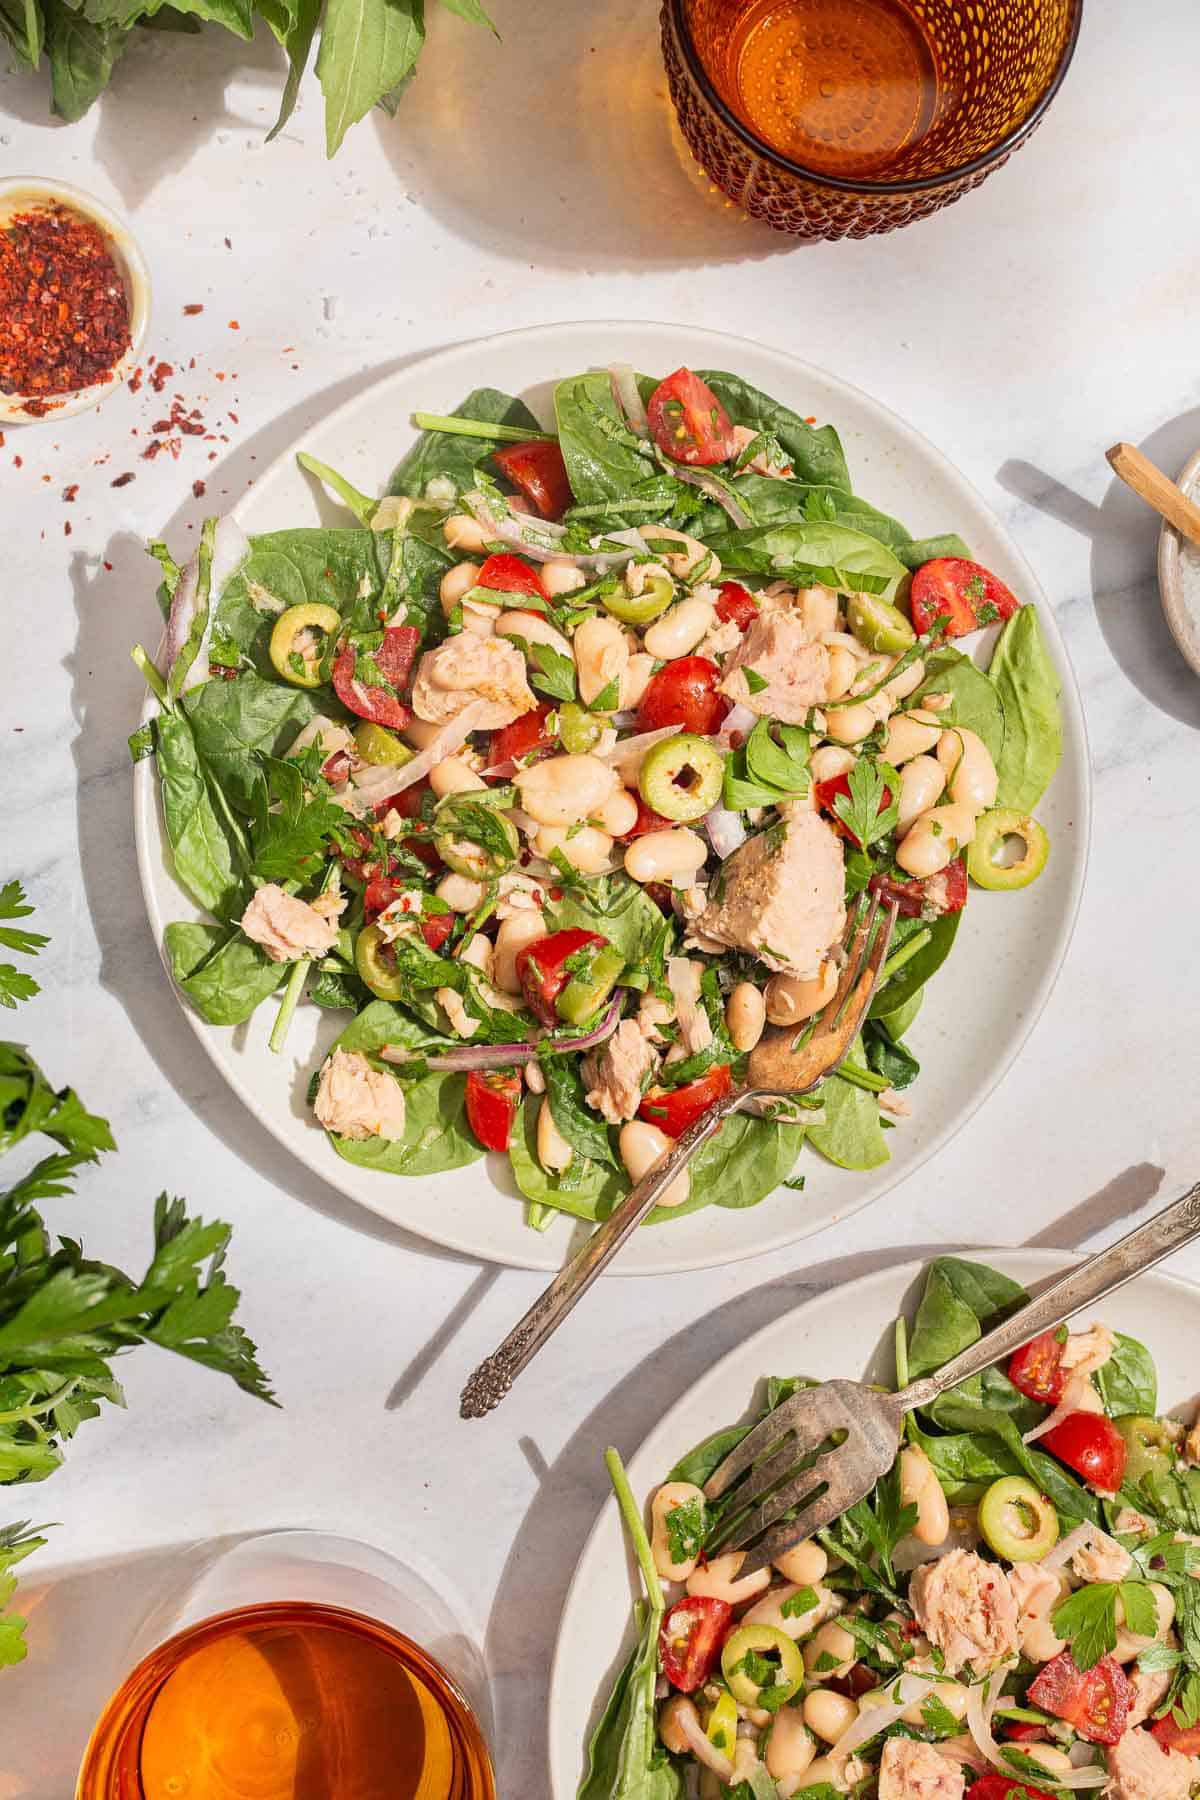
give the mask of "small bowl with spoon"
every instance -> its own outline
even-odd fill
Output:
[[[1175,483],[1132,444],[1121,442],[1105,453],[1114,472],[1163,518],[1158,551],[1158,578],[1164,614],[1180,651],[1192,669],[1200,674],[1200,450],[1185,464]]]

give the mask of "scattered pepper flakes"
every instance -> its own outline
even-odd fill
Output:
[[[72,483],[65,487],[62,492],[62,498],[64,502],[71,503],[75,501],[79,490],[79,483]]]
[[[204,311],[204,307],[202,303],[188,303],[182,308],[184,316],[195,316],[200,314]]]
[[[130,346],[129,313],[126,291],[101,228],[72,209],[56,203],[14,215],[0,234],[0,391],[23,397],[26,411],[40,417],[55,407],[49,396],[66,394],[106,379]]]
[[[63,530],[64,536],[70,536],[72,533],[72,523],[68,520],[63,522]]]
[[[193,496],[198,499],[203,497],[206,491],[206,484],[203,479],[198,478],[193,481],[192,486]]]
[[[166,382],[175,372],[173,366],[169,363],[161,360],[156,363],[150,376],[150,385],[156,393],[161,393]]]
[[[136,479],[134,471],[127,471],[112,480],[110,484],[111,488],[121,488],[130,483]]]
[[[128,381],[127,385],[131,393],[136,394],[140,389],[143,382],[144,371],[142,365],[137,365],[134,369]]]

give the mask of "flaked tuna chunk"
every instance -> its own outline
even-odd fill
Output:
[[[727,860],[709,891],[708,902],[694,924],[703,936],[726,946],[748,950],[773,969],[806,977],[816,975],[831,945],[839,940],[845,925],[843,853],[840,840],[828,822],[802,803],[781,807],[779,822],[751,838]]]
[[[582,1072],[588,1105],[600,1112],[610,1124],[619,1124],[635,1118],[641,1100],[645,1081],[657,1065],[658,1057],[653,1047],[644,1035],[635,1019],[622,1020],[602,1049],[584,1058]]]
[[[726,667],[718,690],[736,703],[744,704],[761,717],[770,717],[785,723],[802,724],[811,708],[821,705],[828,693],[829,653],[824,644],[812,641],[802,620],[794,613],[770,610],[753,621]]]
[[[1105,1749],[1110,1779],[1103,1791],[1106,1800],[1187,1800],[1192,1787],[1200,1778],[1200,1760],[1172,1750],[1163,1750],[1148,1730],[1140,1727],[1126,1730],[1116,1744]]]
[[[327,954],[338,941],[337,916],[328,917],[328,907],[321,910],[287,893],[281,886],[271,883],[258,888],[239,922],[245,935],[263,948],[268,957],[275,961],[293,961],[304,957]]]
[[[879,1767],[878,1800],[961,1800],[966,1786],[963,1767],[943,1756],[932,1744],[902,1737],[893,1737],[885,1741]]]
[[[490,703],[487,713],[480,715],[479,729],[498,729],[536,707],[536,698],[527,684],[524,656],[507,638],[478,636],[470,631],[451,636],[421,657],[413,689],[412,705],[417,717],[429,723],[442,724],[454,718],[475,700],[484,699]]]
[[[946,1674],[955,1675],[968,1663],[978,1676],[1018,1651],[1018,1606],[1004,1570],[973,1552],[958,1549],[915,1571],[909,1595],[915,1617],[933,1644],[943,1651]]]
[[[316,1116],[324,1127],[340,1136],[359,1140],[374,1136],[390,1140],[403,1138],[406,1120],[404,1093],[399,1082],[390,1075],[375,1068],[362,1053],[335,1050],[322,1067],[315,1104]]]

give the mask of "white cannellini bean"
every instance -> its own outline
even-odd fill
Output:
[[[684,828],[646,833],[629,845],[624,854],[624,866],[627,873],[639,883],[669,882],[677,886],[688,886],[707,858],[707,845],[694,831]]]
[[[444,722],[439,724],[421,720],[414,715],[402,729],[401,735],[418,750],[424,750],[445,728]]]
[[[614,619],[604,614],[598,614],[581,622],[574,633],[573,646],[580,697],[584,705],[590,706],[615,680],[618,684],[617,703],[620,702],[620,684],[631,657],[630,642],[622,626]]]
[[[614,838],[623,836],[635,825],[638,815],[638,807],[634,796],[622,787],[617,787],[605,802],[596,816],[604,830]]]
[[[719,577],[721,566],[719,559],[698,540],[679,530],[656,525],[645,528],[645,532],[654,542],[654,554],[659,554],[657,547],[661,540],[679,543],[680,550],[661,555],[661,560],[670,574],[677,578],[685,578],[708,557],[712,559],[705,564],[704,579],[714,583]]]
[[[901,671],[894,681],[889,681],[887,690],[897,702],[914,693],[924,680],[924,663],[920,658]]]
[[[844,646],[834,645],[829,650],[828,668],[825,697],[827,701],[839,700],[848,693],[857,675],[860,665],[857,659]]]
[[[622,1161],[632,1181],[636,1184],[673,1146],[673,1141],[657,1127],[644,1121],[635,1120],[621,1127],[618,1146]],[[670,1207],[680,1205],[687,1199],[690,1189],[689,1175],[686,1167],[659,1198],[658,1204]]]
[[[762,1593],[769,1584],[770,1577],[768,1569],[760,1569],[739,1579],[738,1572],[745,1559],[745,1551],[734,1551],[719,1555],[696,1569],[688,1579],[687,1586],[690,1595],[719,1598],[734,1606],[740,1605]]]
[[[762,992],[752,982],[739,982],[731,991],[726,1002],[725,1015],[726,1026],[735,1048],[744,1053],[752,1050],[762,1036],[766,1018],[766,1006]]]
[[[978,734],[966,728],[952,727],[943,732],[937,748],[937,758],[947,772],[949,794],[955,803],[969,806],[978,813],[994,805],[998,788],[998,775],[990,752]]]
[[[897,848],[896,861],[907,874],[917,877],[935,874],[945,867],[974,836],[976,816],[972,808],[953,804],[933,808],[916,819]]]
[[[1174,1597],[1170,1590],[1161,1583],[1151,1581],[1149,1585],[1155,1601],[1157,1628],[1152,1637],[1131,1632],[1125,1626],[1124,1608],[1119,1593],[1115,1603],[1116,1608],[1117,1638],[1112,1654],[1117,1662],[1124,1663],[1130,1661],[1153,1642],[1165,1640],[1174,1620],[1176,1607]]]
[[[803,1653],[806,1669],[811,1679],[821,1681],[828,1676],[841,1677],[846,1675],[857,1659],[857,1641],[851,1633],[831,1619],[820,1626],[805,1644]],[[825,1655],[835,1658],[837,1666],[832,1668],[817,1667]]]
[[[814,637],[836,632],[838,623],[839,597],[835,590],[819,584],[797,592],[795,605],[809,634]]]
[[[675,1481],[663,1484],[656,1492],[651,1503],[651,1549],[657,1573],[665,1580],[673,1582],[686,1581],[695,1568],[698,1558],[694,1557],[678,1563],[672,1560],[666,1522],[669,1515],[680,1507],[698,1502],[703,1508],[704,1500],[702,1489],[688,1482]]]
[[[699,596],[691,596],[672,607],[647,629],[643,638],[645,649],[654,658],[669,661],[688,654],[712,628],[716,617],[712,606]]]
[[[850,1785],[846,1775],[846,1766],[840,1759],[836,1762],[826,1754],[814,1759],[809,1765],[803,1776],[805,1786],[830,1785],[844,1793],[848,1791]],[[787,1789],[786,1800],[796,1791],[785,1782],[781,1786],[781,1794]]]
[[[816,977],[803,978],[787,974],[775,974],[767,983],[765,993],[765,1008],[767,1019],[773,1024],[783,1026],[797,1024],[812,1017],[832,999],[837,987],[838,971],[833,961],[827,959]]]
[[[516,958],[520,951],[532,943],[547,935],[547,927],[540,909],[519,912],[502,921],[496,934],[492,974],[493,984],[503,992],[516,995],[522,991],[516,971]]]
[[[655,658],[647,653],[638,652],[631,655],[620,679],[620,708],[624,710],[637,707],[645,693],[654,672]]]
[[[543,1098],[539,1108],[536,1137],[537,1157],[543,1169],[549,1173],[561,1173],[568,1169],[573,1157],[573,1151],[555,1124],[548,1099]]]
[[[820,641],[831,649],[838,647],[845,649],[855,658],[860,670],[867,658],[873,655],[862,643],[849,632],[840,630],[829,630],[820,634]]]
[[[587,585],[587,577],[577,564],[566,558],[553,558],[542,564],[540,574],[541,584],[548,597],[555,598],[577,590]]]
[[[831,708],[827,714],[824,727],[825,735],[838,744],[847,745],[861,742],[891,710],[890,704],[885,704],[881,712],[878,704],[887,700],[886,691],[871,701],[864,701],[857,704]]]
[[[539,825],[570,826],[596,816],[618,786],[618,778],[612,766],[587,753],[546,758],[517,773],[515,783],[520,794],[522,807]]]
[[[486,976],[490,974],[493,956],[493,945],[484,933],[474,933],[459,953],[459,960],[473,966]]]
[[[527,643],[539,643],[547,646],[570,661],[572,657],[571,642],[561,633],[540,613],[518,609],[505,609],[501,617],[495,621],[495,634],[502,637],[520,639]]]
[[[441,879],[433,891],[454,913],[467,914],[474,912],[481,903],[485,892],[485,885],[461,874],[452,871]]]
[[[910,713],[903,713],[891,719],[883,752],[884,759],[895,767],[899,767],[911,758],[923,755],[935,749],[942,735],[941,726],[924,723]]]
[[[681,1728],[680,1721],[681,1716],[686,1717],[699,1730],[699,1715],[694,1702],[687,1695],[675,1694],[670,1697],[660,1709],[657,1721],[658,1736],[666,1749],[674,1755],[683,1755],[690,1752],[689,1738]]]
[[[796,1706],[785,1704],[776,1712],[766,1753],[767,1774],[777,1781],[806,1774],[815,1759],[816,1747],[812,1733],[808,1728],[805,1716]]]
[[[481,565],[472,561],[462,561],[448,570],[442,578],[439,587],[439,597],[444,612],[448,616],[463,597],[477,582]]]
[[[796,1641],[805,1638],[828,1616],[831,1609],[831,1596],[828,1589],[816,1588],[816,1603],[801,1614],[785,1614],[782,1609],[786,1603],[802,1590],[797,1584],[789,1583],[783,1586],[771,1589],[746,1612],[741,1622],[748,1625],[767,1625]]]
[[[829,1559],[825,1550],[809,1538],[801,1541],[775,1559],[773,1566],[788,1581],[801,1586],[815,1586],[823,1579],[829,1567]]]
[[[606,832],[588,824],[576,829],[559,826],[541,826],[535,835],[532,846],[537,855],[548,861],[553,860],[553,850],[559,850],[573,868],[584,874],[598,874],[610,869],[615,840]]]
[[[450,757],[434,765],[429,774],[430,787],[438,798],[454,793],[484,790],[487,785],[473,769],[460,757]]]
[[[857,1716],[859,1709],[855,1700],[819,1686],[808,1693],[803,1700],[803,1718],[811,1731],[828,1743],[836,1742]]]
[[[473,553],[485,550],[488,542],[488,533],[470,514],[452,514],[443,523],[442,529],[446,544],[452,550],[460,550]]]
[[[945,772],[936,759],[928,755],[919,755],[904,764],[901,770],[900,792],[898,798],[897,836],[902,838],[916,819],[935,805],[942,795],[945,782]]]
[[[1036,1762],[1049,1773],[1065,1773],[1073,1768],[1069,1755],[1058,1747],[1047,1744],[1022,1742],[1020,1748],[1022,1753]]]
[[[949,1530],[949,1509],[947,1500],[932,1464],[924,1451],[919,1446],[908,1446],[900,1454],[900,1492],[902,1505],[915,1505],[918,1513],[911,1533],[921,1542],[928,1545],[938,1545],[944,1542]]]
[[[545,1078],[541,1066],[536,1059],[532,1060],[524,1065],[524,1073],[526,1085],[532,1094],[540,1095],[545,1092]]]
[[[849,773],[858,759],[852,751],[839,745],[822,745],[811,754],[809,767],[813,785]]]

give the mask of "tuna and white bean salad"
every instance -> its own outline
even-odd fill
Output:
[[[636,1643],[594,1731],[579,1800],[838,1800],[1055,1800],[1084,1790],[1110,1800],[1186,1800],[1200,1788],[1200,1424],[1159,1414],[1154,1361],[1144,1345],[1097,1323],[1086,1330],[1050,1332],[911,1418],[896,1463],[870,1496],[764,1570],[742,1575],[743,1553],[722,1549],[739,1508],[737,1486],[710,1505],[702,1486],[754,1421],[720,1431],[683,1457],[652,1496],[645,1521],[615,1451],[606,1457],[645,1593],[636,1608]],[[897,1387],[944,1364],[1028,1298],[1015,1282],[984,1266],[944,1257],[931,1264],[912,1333],[897,1323]],[[767,1381],[760,1418],[808,1382],[792,1378]]]
[[[680,369],[659,382],[620,367],[560,381],[550,433],[513,397],[479,389],[452,416],[415,416],[421,434],[378,500],[308,456],[302,466],[350,509],[354,523],[245,537],[234,520],[210,520],[186,569],[157,544],[167,629],[161,668],[135,652],[161,710],[133,739],[134,755],[156,755],[175,876],[208,917],[167,927],[165,953],[182,992],[209,1023],[234,1027],[275,997],[271,1048],[281,1050],[298,1003],[346,1011],[347,1026],[311,1081],[312,1116],[343,1157],[386,1174],[426,1176],[494,1152],[507,1156],[535,1229],[560,1212],[600,1219],[685,1128],[742,1078],[747,1056],[767,1026],[806,1027],[834,992],[848,907],[869,889],[897,902],[901,916],[869,1022],[841,1070],[787,1117],[733,1117],[668,1193],[659,1220],[712,1202],[743,1207],[805,1179],[795,1168],[803,1145],[849,1170],[887,1161],[886,1130],[902,1129],[919,1063],[908,1039],[927,982],[950,952],[972,887],[1016,891],[1038,878],[1050,848],[1033,812],[1060,758],[1059,684],[1035,614],[954,535],[922,541],[854,494],[838,435],[728,374]]]

